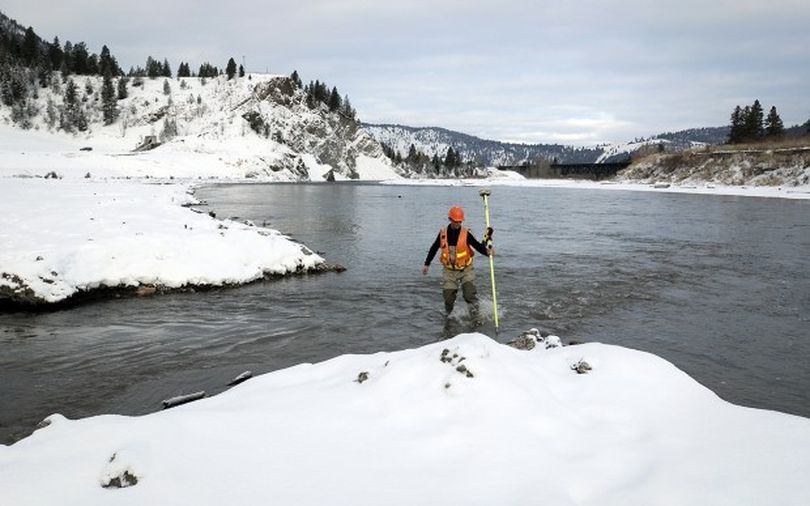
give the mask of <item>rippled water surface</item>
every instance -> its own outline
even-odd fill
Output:
[[[472,231],[480,238],[484,220],[478,189],[466,187],[407,187],[346,184],[322,185],[227,185],[202,188],[197,193],[219,217],[238,217],[281,230],[349,270],[343,273],[291,278],[225,290],[101,302],[46,314],[0,314],[0,443],[10,443],[28,434],[40,419],[56,411],[72,418],[104,413],[141,414],[159,409],[161,399],[194,391],[221,392],[228,381],[246,369],[258,374],[303,362],[315,362],[346,353],[362,353],[418,346],[441,338],[445,333],[437,263],[424,278],[419,268],[451,205],[464,205]],[[490,199],[497,251],[496,268],[502,331],[496,337],[490,321],[484,331],[505,342],[529,327],[544,328],[569,340],[614,343],[662,355],[727,400],[740,404],[810,416],[810,251],[810,201],[589,190],[498,187]],[[488,263],[478,258],[478,288],[486,310],[491,310]],[[461,322],[452,322],[451,332],[465,330],[463,311],[457,311]]]

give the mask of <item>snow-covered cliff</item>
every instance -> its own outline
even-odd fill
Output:
[[[129,79],[127,97],[116,101],[116,120],[105,126],[101,94],[102,78],[95,76],[71,76],[77,88],[81,111],[87,122],[87,130],[69,133],[60,127],[66,114],[65,93],[66,83],[57,73],[30,101],[30,117],[24,130],[11,119],[12,109],[0,107],[0,125],[12,148],[31,139],[40,139],[40,155],[48,152],[49,156],[11,156],[4,157],[3,172],[37,175],[44,167],[58,172],[119,176],[256,178],[271,181],[322,181],[326,179],[386,179],[398,177],[378,142],[361,129],[355,119],[331,111],[324,105],[307,106],[305,93],[289,77],[255,74],[229,80],[224,75],[217,78]],[[159,144],[156,148],[132,153],[138,146],[152,147]]]

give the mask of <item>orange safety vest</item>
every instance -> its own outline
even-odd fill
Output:
[[[447,269],[454,270],[461,270],[469,266],[473,263],[474,252],[469,246],[467,242],[468,229],[464,227],[461,228],[456,246],[454,258],[447,240],[447,227],[440,229],[440,246],[441,252],[440,261]]]

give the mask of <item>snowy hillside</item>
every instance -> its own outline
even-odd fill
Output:
[[[10,108],[0,108],[0,128],[6,141],[2,147],[14,153],[15,139],[39,139],[42,150],[3,157],[2,172],[8,175],[43,175],[45,169],[57,171],[58,175],[83,174],[118,176],[253,178],[270,181],[322,181],[326,179],[386,179],[398,177],[376,141],[360,128],[355,120],[330,111],[325,105],[307,106],[304,92],[288,77],[256,74],[230,80],[226,78],[129,79],[127,98],[116,100],[117,119],[105,126],[101,98],[102,78],[97,76],[72,76],[80,99],[79,106],[88,128],[67,133],[60,127],[67,113],[65,101],[67,85],[56,72],[45,87],[40,89],[30,103],[31,120],[12,124]],[[150,135],[160,144],[152,150],[133,153]]]
[[[652,149],[664,151],[671,149],[671,142],[659,139],[648,139],[618,144],[602,145],[603,152],[594,163],[602,163],[624,161],[629,159],[633,154],[638,152],[643,149]]]

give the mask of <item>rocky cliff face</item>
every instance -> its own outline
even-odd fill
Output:
[[[304,95],[288,77],[277,77],[255,85],[250,96],[241,101],[233,110],[249,123],[253,132],[284,146],[295,154],[311,154],[317,163],[330,166],[333,174],[340,174],[350,179],[358,179],[357,160],[359,154],[385,160],[380,145],[364,131],[354,119],[346,117],[336,112],[331,112],[322,103],[311,109],[307,106]],[[305,163],[300,156],[282,158],[281,164],[301,179],[309,178],[309,174],[304,174]]]
[[[244,166],[248,177],[269,177],[273,179],[297,181],[322,180],[327,178],[356,179],[362,177],[358,170],[358,157],[362,155],[374,159],[381,165],[391,167],[379,144],[362,129],[356,120],[328,110],[324,104],[317,104],[313,109],[307,105],[305,95],[290,78],[281,76],[269,77],[260,76],[240,83],[220,79],[206,86],[214,86],[208,104],[210,117],[197,126],[197,137],[213,143],[226,143],[248,138],[251,145],[264,139],[266,145],[253,157],[240,160]],[[187,123],[189,135],[194,133],[196,120],[201,116],[198,110],[199,104],[187,102],[188,107],[175,106],[175,115]]]

